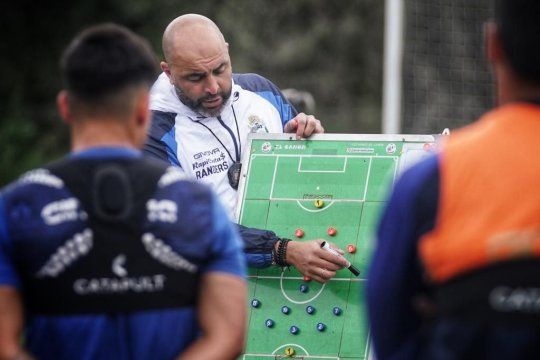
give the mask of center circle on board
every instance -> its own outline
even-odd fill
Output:
[[[292,294],[287,294],[286,290],[285,290],[283,285],[284,279],[284,272],[282,272],[280,278],[280,288],[283,295],[286,299],[295,304],[304,304],[313,301],[321,294],[324,289],[326,285],[326,283],[322,285],[320,289],[309,298],[304,300],[296,300]],[[300,292],[296,286],[292,291],[296,293],[304,298],[305,293]],[[293,281],[297,279],[287,279],[286,277],[286,281],[287,280]]]

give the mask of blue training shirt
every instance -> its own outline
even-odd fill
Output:
[[[187,307],[96,315],[27,315],[24,332],[26,348],[40,359],[174,359],[199,335],[195,307]],[[22,271],[33,273],[74,233],[87,226],[84,216],[80,216],[82,209],[65,205],[73,202],[61,202],[74,196],[62,185],[60,179],[42,169],[29,172],[0,192],[0,285],[20,289],[24,284]],[[205,187],[167,172],[161,179],[166,185],[158,187],[153,198],[159,201],[164,199],[173,201],[177,208],[177,220],[166,224],[146,219],[142,228],[161,239],[176,253],[180,254],[197,266],[201,274],[212,272],[224,272],[240,277],[245,277],[245,265],[238,235],[216,197]],[[69,155],[73,157],[108,159],[136,158],[142,156],[141,152],[123,148],[95,148]],[[193,194],[206,194],[210,201],[201,203]],[[136,259],[127,259],[128,264]]]
[[[377,356],[383,359],[414,359],[419,341],[421,317],[413,307],[411,299],[426,287],[417,253],[417,243],[422,235],[433,229],[436,220],[439,192],[439,177],[438,156],[432,156],[406,171],[397,181],[382,216],[378,229],[376,249],[370,266],[367,290],[369,316],[373,342]]]

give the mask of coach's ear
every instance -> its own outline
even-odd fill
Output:
[[[66,123],[71,124],[73,121],[69,100],[69,96],[67,90],[63,90],[58,93],[56,101],[57,102],[57,106],[59,113],[62,118]]]
[[[163,73],[165,73],[169,79],[170,83],[174,85],[173,82],[173,80],[171,74],[170,68],[168,63],[164,61],[163,60],[160,64],[161,70],[162,68]]]

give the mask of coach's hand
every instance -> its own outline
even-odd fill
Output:
[[[292,265],[305,276],[307,276],[320,283],[324,283],[334,277],[337,271],[347,265],[347,261],[343,258],[338,257],[322,249],[319,245],[325,240],[312,240],[305,242],[290,241],[287,245],[286,258],[287,263]],[[331,245],[335,249],[341,253],[343,252]]]
[[[320,133],[324,133],[324,129],[319,120],[312,115],[307,115],[303,113],[299,113],[297,116],[287,122],[284,127],[284,133],[296,133],[296,138],[298,139],[307,138],[313,134]]]

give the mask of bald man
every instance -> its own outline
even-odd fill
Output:
[[[256,74],[233,74],[227,43],[216,24],[206,17],[195,14],[187,14],[174,19],[167,27],[163,36],[163,51],[165,59],[161,64],[162,72],[152,89],[150,105],[153,115],[153,121],[145,149],[148,153],[177,166],[194,179],[210,185],[217,193],[232,217],[236,208],[242,152],[246,147],[248,133],[295,133],[298,139],[325,132],[319,120],[303,113],[298,114],[275,85],[268,80]],[[252,229],[239,226],[244,241],[248,264],[254,267],[266,267],[273,263],[279,266],[293,265],[302,273],[320,282],[327,282],[346,261],[320,249],[320,240],[297,242],[279,238],[271,231]]]

